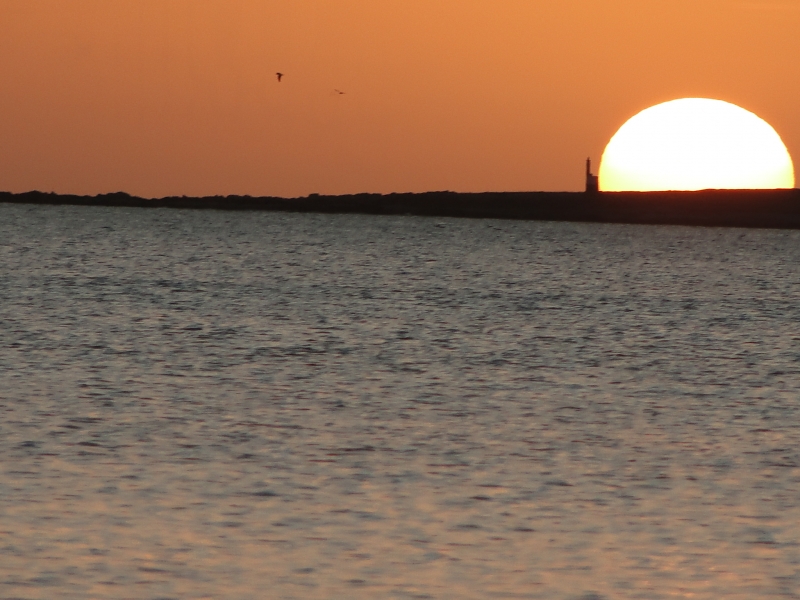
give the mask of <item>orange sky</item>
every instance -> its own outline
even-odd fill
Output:
[[[450,190],[459,191],[582,190],[585,156],[598,160],[608,140],[625,120],[650,105],[684,96],[703,96],[731,101],[763,117],[779,132],[796,162],[800,159],[800,0],[0,0],[0,190],[96,193],[122,190],[142,196],[234,194],[297,196],[312,192],[333,193]],[[276,70],[287,74],[282,84],[274,80]]]

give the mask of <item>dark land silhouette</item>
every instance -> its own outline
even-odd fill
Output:
[[[144,199],[120,192],[95,196],[62,195],[35,191],[17,194],[0,192],[0,202],[36,205],[63,205],[264,211],[281,211],[327,213],[354,213],[384,215],[413,215],[438,217],[485,218],[592,222],[746,227],[800,229],[800,189],[784,190],[715,190],[688,192],[515,192],[459,193],[445,191],[421,193],[365,194],[329,196],[314,194],[298,198],[236,196],[188,197],[167,197],[159,199]]]

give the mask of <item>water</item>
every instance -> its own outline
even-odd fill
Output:
[[[800,232],[504,221],[0,205],[0,598],[360,599],[364,598],[739,599],[800,597],[800,305]]]

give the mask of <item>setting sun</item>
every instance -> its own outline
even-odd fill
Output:
[[[725,101],[697,98],[685,98],[656,105],[641,112],[625,123],[612,138],[603,154],[599,175],[600,189],[604,191],[639,191],[729,189],[764,189],[793,188],[795,183],[792,161],[787,149],[777,132],[766,122],[751,112]]]

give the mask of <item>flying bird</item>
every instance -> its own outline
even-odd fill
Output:
[[[334,93],[338,94],[339,95],[343,95],[346,93],[337,89],[334,89]]]
[[[276,73],[276,74],[278,82],[281,82],[282,78],[284,75],[283,73],[279,72]]]

